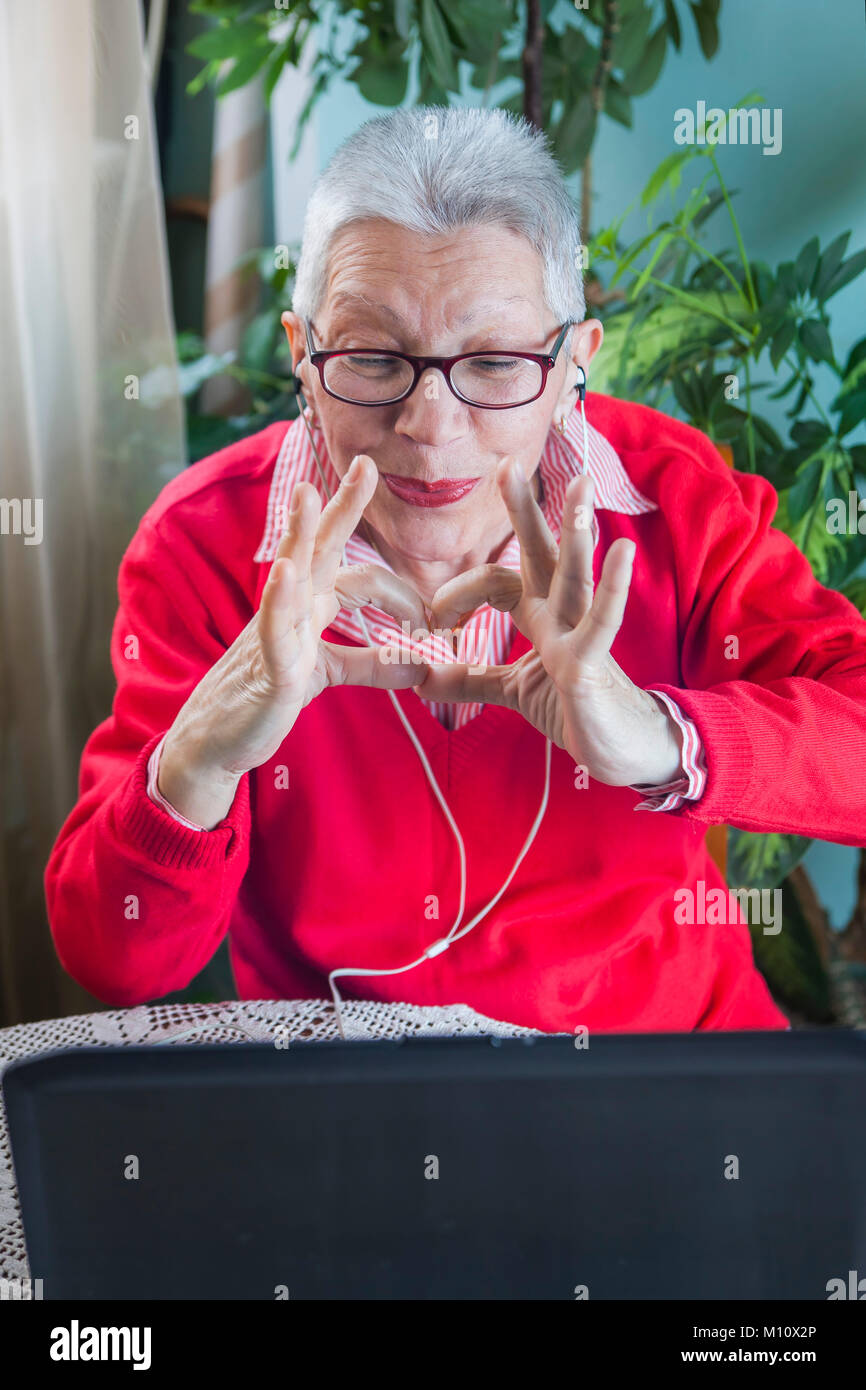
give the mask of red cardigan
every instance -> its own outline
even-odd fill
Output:
[[[845,598],[818,585],[798,549],[771,525],[777,497],[765,479],[730,471],[703,434],[648,408],[590,394],[587,418],[610,440],[639,491],[659,506],[639,516],[601,510],[595,566],[618,535],[636,541],[634,582],[613,655],[636,683],[669,693],[699,729],[709,770],[705,794],[674,812],[634,811],[640,794],[626,788],[577,787],[573,759],[554,748],[549,807],[535,842],[502,901],[464,940],[405,975],[340,980],[341,995],[430,1004],[466,1003],[488,1016],[550,1031],[632,1031],[786,1027],[754,962],[745,923],[682,925],[676,890],[723,884],[703,842],[709,823],[799,833],[853,845],[866,845],[866,625]],[[385,691],[329,688],[306,708],[272,762],[243,777],[227,819],[208,833],[184,828],[146,796],[147,759],[191,690],[250,620],[270,567],[253,559],[263,528],[271,475],[286,425],[278,424],[189,468],[168,485],[144,517],[122,563],[111,653],[118,686],[111,716],[88,739],[81,761],[80,798],[60,831],[44,875],[50,922],[58,954],[69,973],[106,1003],[131,1006],[187,986],[226,935],[240,998],[328,997],[327,972],[340,966],[391,967],[407,963],[448,930],[457,910],[458,874],[454,841]],[[463,832],[468,858],[467,921],[501,886],[536,814],[542,787],[544,739],[515,712],[491,706],[459,731],[445,730],[410,690],[398,694]],[[518,635],[511,659],[528,648]]]

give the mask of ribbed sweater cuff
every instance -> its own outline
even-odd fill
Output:
[[[200,869],[225,864],[238,852],[249,825],[249,778],[246,774],[241,778],[229,814],[212,830],[192,830],[177,821],[152,801],[147,792],[147,768],[151,754],[163,737],[164,730],[151,738],[139,752],[130,776],[121,793],[116,812],[116,821],[119,834],[157,864],[166,867],[185,869]]]
[[[699,801],[685,804],[671,814],[705,822],[720,823],[739,813],[749,804],[749,791],[755,771],[755,754],[746,724],[737,707],[735,695],[722,692],[724,688],[714,690],[692,690],[655,683],[653,689],[670,697],[694,723],[701,738],[707,769],[706,787]]]

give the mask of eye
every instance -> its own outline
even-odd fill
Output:
[[[470,364],[473,369],[479,369],[489,374],[500,373],[516,370],[521,364],[521,358],[511,358],[500,356],[492,356],[488,358],[470,358]]]
[[[379,356],[362,355],[356,356],[348,355],[337,360],[354,372],[361,374],[384,374],[395,369],[400,363],[400,359],[385,355]]]

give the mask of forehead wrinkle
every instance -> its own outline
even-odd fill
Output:
[[[402,316],[391,305],[371,300],[361,292],[345,290],[336,292],[331,307],[333,313],[345,306],[361,305],[365,308],[384,313],[403,327],[406,323]],[[518,303],[535,304],[527,296],[518,294],[484,301],[460,314],[454,321],[458,324],[465,325],[489,310],[495,310],[504,306]]]
[[[351,307],[359,305],[377,312],[382,312],[404,326],[404,321],[401,315],[389,305],[371,300],[362,293],[349,291],[337,291],[330,306],[333,313],[344,307]]]
[[[455,321],[459,324],[463,325],[472,321],[480,315],[491,309],[495,310],[503,306],[518,303],[535,304],[532,300],[520,294],[498,299],[485,301],[461,314]]]

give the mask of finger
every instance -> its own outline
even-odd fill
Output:
[[[625,610],[631,579],[635,549],[634,543],[622,538],[613,543],[606,555],[599,582],[590,608],[575,630],[575,654],[590,664],[600,664],[610,653],[611,646],[621,625]]]
[[[292,561],[286,558],[278,558],[273,564],[262,593],[258,613],[259,637],[265,662],[271,676],[278,682],[285,682],[300,657],[302,648],[295,623],[299,602],[296,570]]]
[[[510,612],[518,605],[523,594],[523,584],[520,575],[514,571],[492,564],[482,564],[457,576],[439,588],[430,603],[430,627],[454,628],[481,604],[486,603],[499,611]]]
[[[275,560],[285,558],[292,559],[296,576],[296,593],[297,599],[307,617],[312,602],[311,569],[318,525],[321,512],[321,501],[315,488],[309,483],[301,482],[293,489],[286,530],[277,549]]]
[[[524,583],[524,590],[527,594],[547,596],[557,557],[557,547],[542,511],[535,498],[530,484],[515,459],[507,458],[502,460],[497,470],[497,480],[521,549],[521,566]]]
[[[341,606],[353,611],[369,604],[383,611],[401,622],[407,621],[416,629],[428,631],[425,607],[422,598],[411,585],[380,565],[369,563],[338,569],[334,585],[334,589]]]
[[[510,694],[511,687],[504,678],[513,671],[509,666],[472,667],[463,663],[437,664],[430,667],[426,680],[417,692],[425,700],[453,703],[478,702],[513,707],[513,700]]]
[[[552,618],[565,629],[573,629],[590,608],[594,594],[593,571],[593,537],[594,483],[587,474],[569,482],[564,499],[559,555],[548,597],[548,605]]]
[[[313,567],[313,580],[317,592],[330,587],[342,562],[345,545],[360,523],[364,510],[374,495],[379,477],[374,461],[367,455],[356,456],[334,495],[322,512],[317,533]]]
[[[430,667],[406,654],[401,654],[399,648],[361,647],[343,646],[322,641],[321,646],[325,654],[331,684],[361,686],[389,689],[406,688],[422,684]]]

